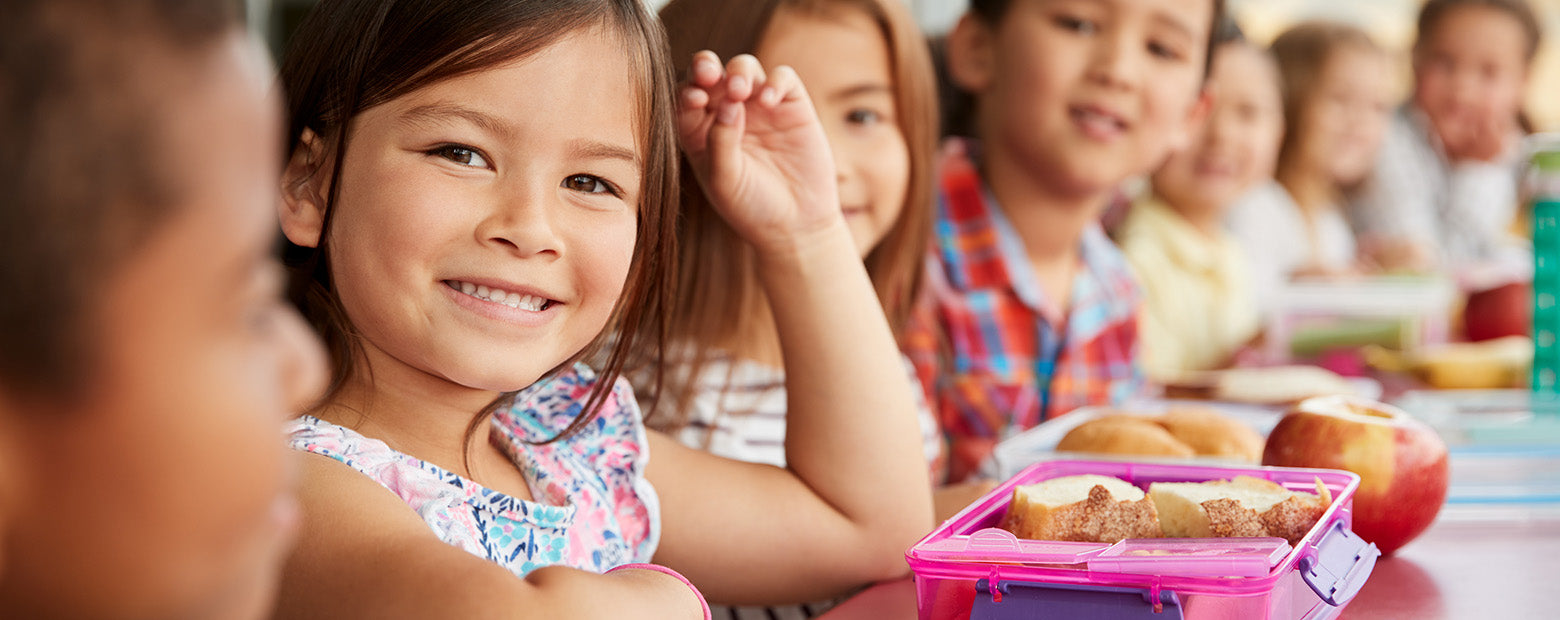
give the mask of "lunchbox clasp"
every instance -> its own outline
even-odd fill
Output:
[[[1330,524],[1328,531],[1316,541],[1299,561],[1298,567],[1304,580],[1322,600],[1333,606],[1342,606],[1348,603],[1358,592],[1372,572],[1380,553],[1376,545],[1364,541],[1345,526],[1344,521],[1340,519]]]

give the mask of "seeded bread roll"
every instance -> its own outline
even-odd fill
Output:
[[[1159,515],[1162,530],[1167,537],[1216,537],[1271,536],[1283,538],[1296,545],[1322,516],[1332,499],[1329,490],[1318,480],[1316,494],[1290,491],[1270,481],[1238,475],[1234,480],[1219,480],[1200,483],[1155,483],[1150,486],[1149,494]]]
[[[1052,479],[1035,484],[1017,487],[1001,527],[1021,538],[1043,540],[1114,543],[1127,538],[1160,538],[1160,529],[1154,505],[1138,487],[1114,477],[1095,475],[1079,475]]]
[[[1088,421],[1072,429],[1058,442],[1057,451],[1105,454],[1188,458],[1197,453],[1189,446],[1175,437],[1151,418],[1140,416],[1117,414]]]

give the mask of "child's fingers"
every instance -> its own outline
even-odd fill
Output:
[[[730,59],[726,65],[726,96],[729,101],[746,102],[754,91],[767,81],[767,77],[761,63],[753,56],[749,54],[741,54]]]
[[[703,88],[711,88],[724,78],[724,72],[719,58],[714,52],[707,50],[694,53],[689,73],[689,81],[691,85]]]
[[[679,95],[679,104],[676,118],[678,134],[684,149],[693,154],[701,153],[705,150],[704,135],[713,119],[710,107],[710,96],[705,90],[690,86],[682,89]]]
[[[711,182],[711,191],[718,197],[723,197],[733,191],[731,187],[741,175],[743,154],[742,139],[745,126],[745,105],[736,102],[726,101],[717,104],[714,116],[714,123],[708,129],[704,158],[708,163],[708,178]]]
[[[757,97],[758,102],[767,107],[773,107],[784,101],[796,99],[804,95],[802,82],[794,70],[789,65],[782,65],[771,69],[767,82],[763,84]]]

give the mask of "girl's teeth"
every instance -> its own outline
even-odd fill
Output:
[[[465,294],[494,303],[505,305],[512,308],[523,309],[531,311],[542,311],[547,303],[547,299],[531,295],[524,295],[514,292],[508,292],[498,289],[491,289],[483,285],[476,285],[466,282],[457,282],[451,281],[453,287]]]

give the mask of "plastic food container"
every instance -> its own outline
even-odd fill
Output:
[[[1308,356],[1336,346],[1350,347],[1373,344],[1405,349],[1448,341],[1448,318],[1457,298],[1456,286],[1449,279],[1423,276],[1374,276],[1350,281],[1300,281],[1288,283],[1274,295],[1273,309],[1266,323],[1266,354],[1275,361]]]
[[[1030,618],[1197,620],[1323,619],[1336,617],[1366,581],[1380,553],[1349,531],[1351,499],[1360,482],[1356,474],[1336,470],[1262,467],[1249,468],[1097,461],[1053,461],[1033,464],[924,537],[905,554],[915,576],[919,616],[922,620]],[[1021,540],[996,526],[1004,515],[1014,487],[1075,474],[1112,475],[1144,488],[1153,482],[1198,482],[1244,475],[1270,480],[1290,489],[1314,491],[1319,478],[1335,499],[1318,523],[1294,548],[1279,538],[1131,539],[1115,544]]]

